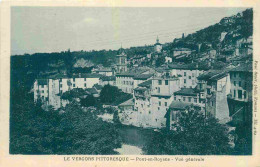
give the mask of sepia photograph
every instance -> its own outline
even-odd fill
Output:
[[[253,52],[253,25],[254,9],[250,7],[73,7],[51,6],[12,6],[10,10],[10,111],[9,154],[14,155],[237,155],[244,156],[253,155]]]

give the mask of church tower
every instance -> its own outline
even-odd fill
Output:
[[[159,43],[159,39],[157,35],[157,37],[156,42],[154,46],[154,52],[159,53],[161,52],[162,48],[162,44]]]
[[[127,72],[127,56],[123,50],[121,46],[121,50],[120,48],[119,53],[116,57],[117,61],[117,67],[116,72],[119,73]]]

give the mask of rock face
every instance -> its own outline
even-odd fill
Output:
[[[78,68],[79,67],[83,68],[88,67],[94,66],[94,65],[91,61],[83,59],[83,58],[79,59],[78,59],[74,65],[74,67]]]

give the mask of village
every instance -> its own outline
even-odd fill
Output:
[[[34,96],[34,101],[41,99],[45,106],[51,106],[57,110],[61,110],[71,101],[62,97],[66,92],[80,89],[85,91],[77,97],[74,97],[77,101],[88,96],[99,97],[102,90],[106,85],[115,86],[121,91],[132,96],[120,104],[112,105],[103,105],[103,109],[112,108],[118,111],[119,120],[122,124],[145,128],[153,128],[157,129],[164,128],[172,129],[172,125],[178,120],[179,113],[186,110],[188,107],[192,107],[203,113],[207,117],[212,116],[217,119],[220,123],[233,127],[249,122],[252,108],[252,36],[237,38],[242,35],[238,33],[241,26],[237,25],[237,31],[226,32],[226,31],[221,32],[218,45],[207,42],[203,43],[188,43],[194,47],[187,47],[184,34],[179,38],[174,39],[171,47],[166,44],[161,44],[157,35],[153,49],[150,53],[136,55],[130,58],[122,47],[118,51],[116,58],[116,62],[110,67],[97,66],[91,70],[91,73],[82,71],[73,71],[71,75],[67,75],[66,70],[58,74],[50,75],[41,75],[35,81],[33,86]],[[224,18],[217,24],[231,24],[241,17],[241,12],[236,15],[231,17]],[[99,115],[104,121],[112,121],[114,113]],[[224,44],[231,37],[236,40],[234,44]],[[89,107],[93,110],[96,108]]]

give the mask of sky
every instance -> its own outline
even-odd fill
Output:
[[[11,55],[21,55],[23,54],[59,52],[68,50],[75,51],[85,50],[84,51],[108,49],[115,50],[121,47],[126,48],[136,46],[151,45],[155,43],[157,35],[161,43],[172,42],[174,38],[180,38],[183,32],[186,35],[219,22],[221,18],[231,16],[245,10],[246,8],[159,8],[112,8],[74,7],[12,7],[11,12]]]

